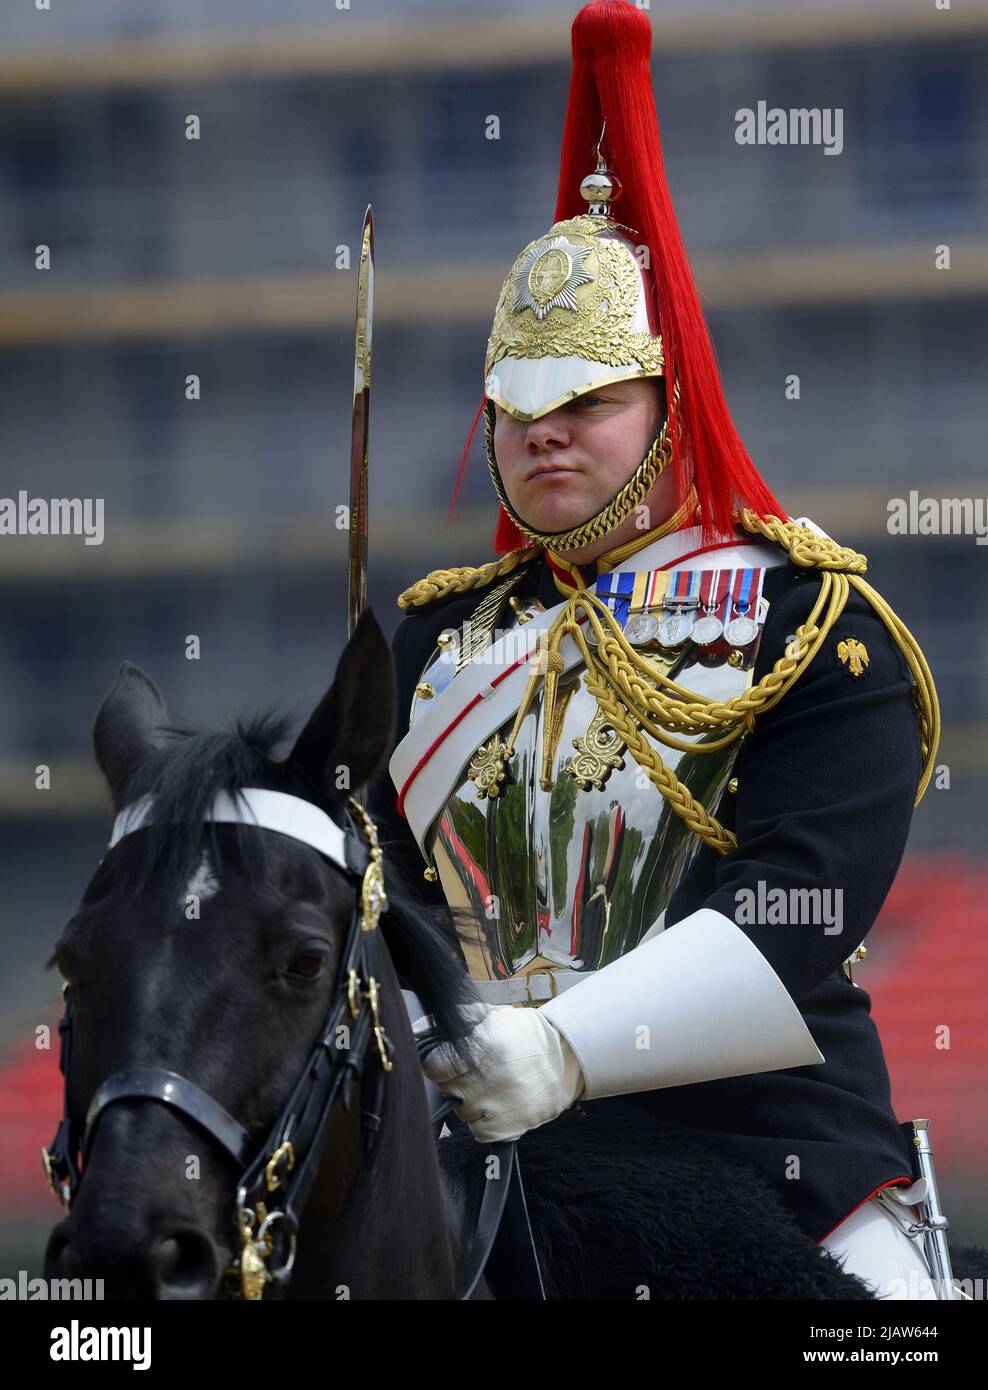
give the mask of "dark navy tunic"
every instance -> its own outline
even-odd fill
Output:
[[[867,936],[894,880],[905,846],[921,771],[921,754],[909,667],[887,628],[867,600],[852,588],[846,607],[808,669],[743,740],[735,766],[737,792],[727,792],[715,814],[737,836],[738,847],[724,857],[702,843],[666,912],[667,927],[705,906],[736,922],[768,960],[800,1009],[825,1063],[656,1090],[619,1098],[700,1133],[705,1141],[754,1168],[773,1187],[807,1236],[818,1243],[881,1185],[918,1176],[907,1134],[892,1110],[888,1072],[868,993],[848,980],[841,964]],[[413,692],[444,628],[461,626],[494,584],[416,608],[401,622],[393,642],[399,686],[399,740],[405,735]],[[820,588],[820,573],[786,563],[765,575],[764,593],[770,604],[754,674],[756,683],[782,655],[787,641],[809,614]],[[749,925],[738,915],[738,890],[760,891],[763,897],[773,888],[842,890],[842,932],[820,925]],[[444,903],[441,886],[423,880],[424,859],[397,808],[395,790],[386,771],[372,786],[370,800],[386,843],[386,861],[396,862],[426,901]],[[514,592],[552,608],[562,600],[548,565],[540,558]],[[838,643],[850,637],[865,645],[869,661],[859,677],[838,656]],[[697,1019],[698,1029],[717,1021]],[[608,1106],[608,1099],[582,1103]]]

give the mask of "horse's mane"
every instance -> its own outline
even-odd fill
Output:
[[[291,721],[287,715],[269,709],[250,718],[238,719],[232,731],[211,731],[173,722],[158,730],[158,745],[131,771],[122,800],[128,804],[150,794],[154,799],[154,819],[139,836],[141,853],[130,856],[123,880],[124,891],[145,892],[153,879],[155,888],[166,893],[180,892],[201,861],[205,836],[216,833],[212,823],[204,823],[206,813],[219,792],[235,793],[238,788],[261,785],[287,790],[285,764],[271,761],[274,748],[286,738]],[[248,827],[237,827],[236,844],[245,876],[252,887],[262,886],[270,873],[267,837],[251,834]]]
[[[275,750],[286,738],[294,719],[285,713],[271,709],[237,720],[232,731],[212,731],[174,723],[159,729],[159,744],[129,776],[123,801],[128,804],[150,794],[154,798],[155,818],[136,838],[142,849],[119,868],[119,885],[124,893],[135,896],[151,888],[172,897],[181,896],[207,849],[218,863],[217,826],[204,817],[218,792],[233,794],[241,787],[262,786],[306,797],[341,822],[341,803],[319,798],[293,767],[272,757]],[[459,1009],[477,997],[451,939],[450,914],[421,900],[385,844],[385,882],[389,905],[380,926],[402,987],[414,990],[426,1011],[434,1016],[438,1035],[469,1058],[468,1027]],[[240,825],[224,825],[228,854],[231,842],[246,884],[258,893],[270,888],[275,867],[272,839]]]

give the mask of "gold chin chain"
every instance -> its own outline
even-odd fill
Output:
[[[521,519],[506,496],[496,463],[493,440],[492,406],[484,409],[485,442],[491,479],[500,503],[515,526],[530,540],[558,551],[577,549],[607,536],[643,503],[672,457],[668,415],[658,436],[630,479],[610,501],[590,519],[573,528],[555,533],[535,530]]]

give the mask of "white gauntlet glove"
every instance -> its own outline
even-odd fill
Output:
[[[479,1141],[510,1140],[557,1117],[579,1097],[588,1100],[818,1063],[825,1061],[793,999],[767,960],[739,927],[714,909],[701,908],[679,923],[643,940],[637,947],[535,1009],[473,1004],[465,1007],[480,1020],[475,1037],[484,1050],[476,1073],[467,1071],[448,1045],[437,1046],[423,1062],[423,1069],[445,1094],[463,1097],[457,1113]],[[428,1030],[432,1019],[424,1018],[413,1026],[417,1036]]]
[[[566,1040],[537,1009],[479,1004],[466,1005],[467,1013],[479,1019],[472,1037],[478,1051],[478,1069],[470,1072],[446,1043],[432,1049],[422,1063],[425,1074],[445,1094],[463,1099],[456,1112],[479,1142],[497,1142],[517,1139],[528,1130],[545,1124],[570,1107],[583,1091],[584,1079],[575,1055]],[[412,1028],[417,1037],[430,1029],[433,1021],[427,1016],[417,1021]]]

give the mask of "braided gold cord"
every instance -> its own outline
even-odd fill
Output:
[[[518,728],[544,672],[542,784],[548,783],[551,758],[547,732],[552,729],[557,682],[564,665],[558,645],[566,634],[577,644],[586,668],[586,683],[606,721],[675,812],[704,842],[723,855],[737,846],[736,837],[703,808],[650,744],[646,736],[675,751],[701,753],[721,750],[754,730],[757,717],[768,712],[786,695],[816,656],[846,606],[852,585],[869,602],[886,626],[904,656],[914,679],[913,696],[923,756],[923,769],[916,798],[917,805],[928,788],[940,735],[939,704],[931,671],[915,639],[884,599],[861,577],[867,569],[867,557],[792,521],[761,517],[746,509],[735,518],[743,528],[783,547],[797,566],[820,570],[820,589],[809,615],[770,672],[738,696],[724,703],[705,699],[665,676],[629,643],[611,610],[592,592],[582,589],[569,598],[549,628],[540,633],[540,647],[547,655],[541,671],[534,665],[504,753],[510,758]],[[398,597],[403,609],[429,602],[448,593],[467,591],[511,572],[517,565],[541,552],[530,545],[481,567],[434,571]],[[594,649],[587,640],[588,629],[597,637]]]
[[[841,546],[829,537],[821,536],[796,522],[784,521],[774,516],[762,517],[748,509],[743,509],[736,516],[736,520],[750,533],[759,534],[783,547],[787,551],[792,562],[798,566],[860,574],[866,571],[868,562],[865,556],[849,548]]]
[[[709,845],[721,854],[726,854],[737,845],[736,837],[705,810],[701,803],[697,802],[687,788],[665,764],[647,742],[630,712],[623,708],[618,701],[601,699],[601,690],[607,688],[588,677],[587,686],[597,697],[607,721],[622,740],[631,755],[681,819]],[[703,745],[708,751],[711,745]],[[701,745],[690,745],[698,749]]]
[[[712,752],[753,729],[755,716],[772,708],[787,692],[811,662],[847,599],[847,582],[842,576],[827,574],[821,578],[821,590],[808,617],[784,655],[757,685],[726,703],[704,699],[657,671],[628,643],[610,611],[593,595],[583,591],[569,601],[572,614],[561,614],[558,623],[567,618],[566,629],[584,649],[585,641],[580,642],[576,611],[583,608],[597,637],[596,657],[587,646],[587,655],[614,691],[619,691],[624,704],[646,720],[653,718],[664,727],[646,730],[659,740],[683,752],[695,747],[670,737],[669,732],[697,735],[729,726],[729,731],[719,743],[703,745]],[[829,608],[821,623],[817,623],[824,604]]]
[[[929,668],[914,638],[887,603],[861,576],[867,565],[866,557],[793,522],[759,518],[746,511],[739,519],[744,527],[784,547],[798,565],[820,570],[820,588],[809,614],[784,653],[760,681],[728,702],[706,700],[668,678],[628,643],[612,612],[592,592],[581,591],[571,597],[547,633],[550,666],[559,665],[558,645],[565,634],[573,637],[586,666],[586,682],[608,725],[614,729],[641,768],[685,823],[720,854],[728,853],[737,839],[695,800],[644,736],[678,751],[716,752],[754,730],[756,718],[772,709],[794,685],[816,656],[846,606],[852,585],[871,603],[901,650],[914,677],[914,698],[925,767],[916,797],[917,804],[929,784],[939,731],[939,713],[935,688]],[[552,690],[545,689],[544,725],[550,726]],[[578,616],[582,613],[597,640],[593,649]],[[547,749],[543,746],[543,779],[548,775]],[[689,735],[703,739],[699,742],[683,741]]]
[[[672,749],[700,753],[718,751],[754,728],[755,716],[779,701],[812,660],[847,597],[847,584],[843,576],[826,574],[812,614],[796,635],[796,641],[758,685],[726,703],[702,699],[651,667],[626,640],[612,613],[596,596],[585,591],[570,598],[548,632],[547,667],[558,669],[563,663],[557,648],[564,635],[572,636],[587,668],[586,683],[606,719],[677,815],[712,848],[724,855],[737,845],[736,837],[702,807],[646,740],[645,733]],[[670,727],[680,734],[704,735],[724,729],[723,737],[690,744],[670,735]],[[597,637],[597,654],[593,652],[577,616],[582,609]],[[547,681],[544,699],[544,727],[550,727],[552,694]],[[829,599],[828,614],[818,627],[817,614]],[[548,750],[543,745],[543,781],[547,774]]]
[[[794,563],[826,570],[845,570],[848,574],[847,582],[865,598],[882,620],[899,648],[914,678],[913,697],[920,735],[923,767],[915,801],[917,805],[927,790],[934,768],[941,730],[939,704],[934,680],[924,654],[910,631],[886,601],[862,576],[868,567],[866,557],[793,522],[783,522],[777,517],[761,518],[747,508],[737,515],[738,522],[750,532],[762,535],[784,546]]]
[[[520,564],[542,552],[537,546],[526,546],[507,553],[496,560],[477,567],[467,566],[433,570],[425,577],[402,592],[397,599],[398,606],[403,609],[420,606],[451,594],[467,592],[510,573]]]
[[[849,581],[868,601],[885,623],[903,655],[914,678],[913,696],[919,728],[923,758],[923,768],[916,799],[917,805],[926,791],[933,773],[941,731],[940,713],[937,693],[932,674],[922,651],[912,634],[884,598],[860,577],[852,575]]]

